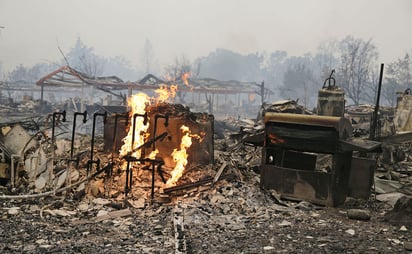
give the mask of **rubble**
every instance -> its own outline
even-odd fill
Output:
[[[410,219],[411,173],[410,141],[403,142],[397,148],[405,153],[403,160],[395,160],[385,163],[379,160],[371,197],[366,199],[347,198],[344,203],[336,207],[317,205],[309,202],[283,199],[277,191],[262,189],[260,183],[260,166],[262,162],[262,151],[258,139],[249,139],[264,131],[262,122],[252,120],[232,118],[217,122],[220,129],[215,129],[214,152],[214,163],[207,165],[191,165],[175,185],[166,188],[159,175],[155,175],[155,199],[151,198],[152,170],[141,168],[133,170],[133,187],[126,196],[124,190],[126,174],[116,162],[118,158],[105,150],[102,137],[96,137],[95,158],[99,160],[101,167],[86,171],[90,150],[90,135],[76,134],[73,157],[79,159],[66,164],[56,159],[54,168],[45,158],[54,148],[57,156],[64,159],[70,158],[71,141],[65,134],[71,132],[65,123],[59,123],[55,147],[51,148],[50,129],[36,134],[20,125],[34,139],[18,138],[26,144],[35,141],[34,146],[19,147],[5,156],[10,163],[10,156],[17,151],[22,154],[14,187],[8,182],[0,185],[1,223],[0,250],[4,253],[42,253],[46,252],[81,253],[276,253],[312,252],[317,253],[367,252],[401,252],[411,249]],[[292,101],[270,105],[268,110],[284,112],[290,110],[295,112],[297,103]],[[13,129],[15,122],[1,125]],[[299,112],[312,113],[299,107]]]

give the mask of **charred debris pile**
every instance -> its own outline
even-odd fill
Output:
[[[262,105],[257,119],[247,119],[192,112],[187,106],[154,100],[143,94],[130,96],[127,106],[98,107],[91,111],[68,110],[64,107],[49,113],[34,114],[27,110],[25,115],[5,105],[9,118],[2,117],[0,139],[0,199],[3,204],[2,216],[5,221],[26,214],[39,214],[41,220],[58,217],[69,218],[70,224],[79,227],[92,223],[110,222],[121,232],[137,233],[143,241],[135,240],[128,251],[144,249],[148,252],[168,249],[180,254],[206,248],[225,252],[224,246],[218,246],[219,239],[207,239],[216,246],[205,246],[200,239],[207,236],[199,227],[204,224],[208,231],[218,230],[223,224],[228,232],[237,232],[239,239],[246,239],[249,233],[259,235],[260,229],[257,225],[275,220],[279,230],[287,230],[292,224],[288,214],[296,213],[309,222],[328,211],[325,207],[343,207],[349,220],[371,220],[371,211],[381,219],[411,231],[412,153],[412,95],[407,91],[399,95],[397,108],[393,109],[380,107],[377,115],[372,105],[345,106],[343,90],[328,86],[319,91],[318,112],[310,111],[291,99]],[[56,251],[59,246],[44,237],[27,246],[21,243],[0,245],[4,249],[33,251],[39,247]],[[275,240],[257,237],[254,243],[241,248],[247,250],[261,249],[270,252]],[[398,250],[408,249],[411,239],[401,234],[391,245]],[[332,244],[319,243],[317,250],[332,251]],[[359,225],[344,232],[352,236],[356,230],[363,230]],[[227,248],[236,247],[236,242],[229,242]],[[371,139],[371,124],[376,128]],[[117,240],[107,240],[113,245]],[[303,214],[310,212],[309,219]]]
[[[154,143],[159,151],[157,157],[162,160],[161,166],[152,171],[149,161],[144,161],[138,170],[130,170],[127,185],[123,162],[127,162],[128,154],[120,155],[119,151],[128,129],[128,123],[134,119],[127,112],[115,113],[97,113],[93,116],[87,116],[89,122],[84,122],[80,113],[71,116],[67,113],[54,113],[37,119],[28,117],[24,120],[3,123],[1,136],[2,158],[0,175],[5,195],[40,195],[45,192],[56,191],[77,196],[81,195],[118,195],[124,200],[128,188],[135,189],[134,185],[146,188],[156,188],[155,192],[166,201],[171,201],[170,193],[185,193],[184,189],[208,185],[226,177],[236,181],[241,181],[251,173],[260,174],[269,148],[264,148],[265,138],[265,121],[270,123],[270,119],[253,120],[230,118],[218,121],[210,114],[190,112],[190,109],[179,104],[164,104],[150,108],[149,118],[152,126],[156,126],[156,136],[147,139],[141,150],[146,156],[152,152]],[[373,179],[365,178],[372,184],[365,186],[365,198],[369,198],[370,190],[374,190],[377,194],[386,192],[380,184],[399,187],[391,190],[396,190],[408,185],[410,173],[410,135],[408,131],[393,133],[395,117],[394,111],[383,109],[379,131],[387,135],[380,135],[381,149],[372,155]],[[170,177],[170,172],[175,165],[171,153],[180,146],[180,141],[183,135],[177,126],[188,125],[194,134],[204,136],[193,140],[193,147],[188,149],[187,166],[178,184],[162,188],[158,187]],[[345,114],[353,127],[353,138],[361,140],[368,140],[370,118],[373,110],[372,106],[362,105],[358,107],[348,107]],[[315,114],[299,105],[292,100],[274,102],[263,107],[266,116],[272,115],[276,118],[278,114],[314,116]],[[330,170],[331,157],[324,152],[313,163],[323,171]],[[358,144],[347,144],[347,146],[365,146],[354,154],[362,158],[370,147],[375,148],[376,144]],[[130,193],[130,197],[141,196],[150,204],[152,197],[142,195],[145,191],[139,194]],[[270,181],[272,177],[260,179],[262,189],[268,188],[261,182]],[[95,136],[82,133],[91,128]],[[298,158],[292,157],[282,159],[291,162]],[[299,119],[292,119],[291,124],[298,125]],[[155,133],[153,127],[149,127],[148,133]],[[306,197],[297,196],[292,198],[307,200]],[[85,181],[77,186],[69,186],[80,181]],[[151,183],[153,171],[155,183]],[[100,188],[91,188],[96,183]],[[281,124],[286,124],[285,120],[280,120]],[[302,140],[302,145],[309,140]],[[271,147],[272,152],[278,148]],[[168,126],[165,125],[167,115]],[[308,150],[304,155],[312,153]],[[408,121],[397,120],[402,123]]]

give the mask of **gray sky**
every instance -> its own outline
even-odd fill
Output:
[[[177,57],[184,56],[191,60],[197,57],[206,55],[217,48],[227,48],[241,53],[270,52],[277,50],[286,50],[289,55],[300,55],[307,52],[315,52],[321,42],[330,39],[343,39],[347,34],[367,40],[371,38],[379,50],[381,62],[390,62],[412,51],[412,0],[245,0],[117,0],[0,0],[0,26],[6,27],[0,30],[0,60],[5,71],[9,71],[19,64],[23,64],[29,67],[38,62],[52,62],[62,58],[57,45],[65,52],[69,51],[79,36],[86,45],[93,47],[96,53],[107,57],[124,56],[137,67],[141,59],[145,40],[149,39],[153,45],[154,55],[161,65],[169,64]]]

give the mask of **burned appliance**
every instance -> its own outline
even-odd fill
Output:
[[[279,113],[267,112],[264,116],[265,125],[264,142],[260,184],[263,189],[275,189],[284,198],[295,200],[306,200],[320,205],[335,206],[343,203],[348,195],[352,193],[360,197],[369,197],[373,174],[377,162],[371,159],[353,157],[353,151],[371,152],[375,150],[380,146],[379,142],[352,139],[352,127],[348,119],[341,117]],[[358,179],[350,184],[350,179]]]
[[[334,71],[333,69],[330,75],[324,82],[322,89],[318,93],[317,115],[331,116],[344,117],[345,104],[344,91],[342,88],[336,86],[336,81],[334,77],[333,78]]]

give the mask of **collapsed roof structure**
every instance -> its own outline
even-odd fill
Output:
[[[185,79],[181,77],[175,80],[169,81],[159,78],[152,74],[148,74],[139,81],[124,81],[116,76],[96,77],[91,77],[86,74],[76,70],[69,66],[63,66],[40,79],[36,85],[41,87],[41,99],[43,102],[44,87],[51,87],[80,88],[84,86],[92,86],[100,90],[104,91],[121,98],[125,99],[125,95],[115,93],[114,91],[128,90],[128,97],[132,95],[133,90],[154,90],[158,89],[163,85],[178,84],[180,92],[205,93],[208,94],[256,94],[262,96],[274,94],[271,90],[264,88],[264,83],[260,84],[253,82],[244,82],[231,80],[229,81],[222,81],[210,78],[189,78]]]
[[[121,89],[144,90],[158,89],[160,84],[181,84],[185,82],[182,78],[176,80],[170,81],[163,80],[152,74],[148,74],[140,80],[135,82],[125,81],[115,76],[95,77],[90,77],[86,74],[76,70],[69,66],[63,66],[40,79],[36,84],[37,85],[43,87],[80,87],[84,84],[94,86],[100,89],[123,90]],[[254,82],[244,82],[232,80],[228,81],[222,81],[210,78],[188,78],[187,80],[190,85],[180,88],[181,91],[217,93],[231,93],[235,94],[240,93],[254,93],[259,94],[262,92],[258,89],[261,85]],[[265,89],[265,93],[273,93],[269,90]]]

